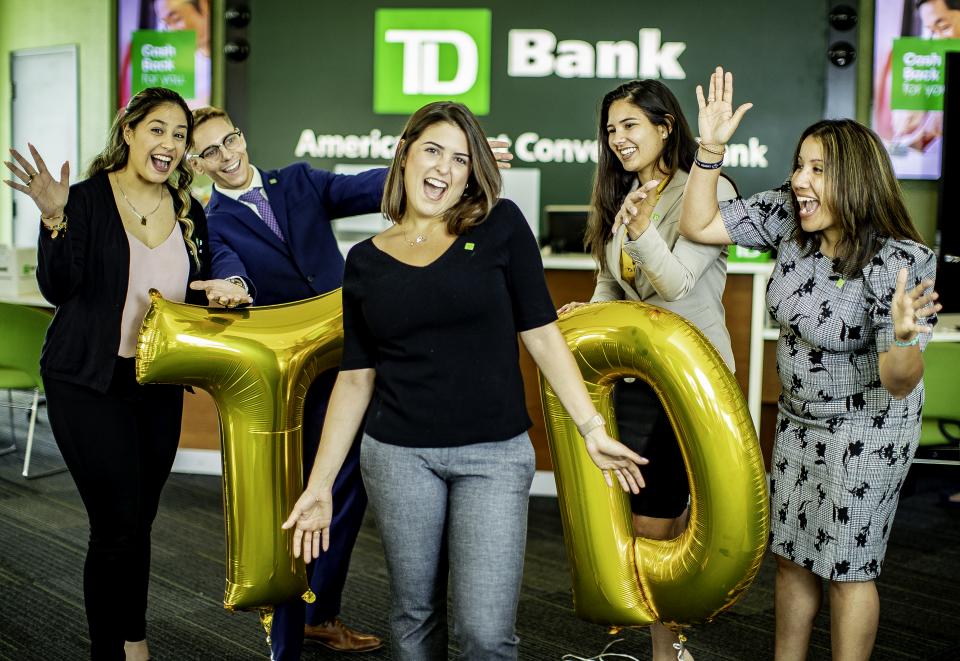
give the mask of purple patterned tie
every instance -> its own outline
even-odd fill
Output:
[[[255,187],[238,197],[240,201],[246,202],[254,205],[263,221],[274,233],[281,241],[285,240],[268,200],[261,193],[262,187]]]

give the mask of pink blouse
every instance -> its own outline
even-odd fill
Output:
[[[157,289],[166,299],[178,302],[184,302],[190,269],[189,255],[184,243],[179,223],[175,223],[170,235],[159,245],[152,249],[126,231],[130,250],[128,285],[121,321],[121,334],[118,355],[122,357],[135,357],[141,323],[149,306],[149,289]]]

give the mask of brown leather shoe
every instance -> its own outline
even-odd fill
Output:
[[[338,617],[331,621],[317,625],[304,625],[304,638],[313,640],[335,651],[350,652],[369,652],[380,648],[383,644],[382,640],[377,636],[360,632],[347,627]]]

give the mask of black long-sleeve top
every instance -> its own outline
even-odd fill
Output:
[[[72,185],[65,210],[68,220],[67,231],[54,240],[45,228],[40,229],[37,277],[42,295],[57,308],[40,354],[42,375],[86,386],[101,392],[106,392],[112,377],[120,343],[120,324],[128,286],[130,254],[128,241],[106,172],[102,172],[86,180]],[[190,280],[207,278],[210,270],[205,216],[201,204],[191,197],[190,217],[194,224],[193,239],[198,248],[200,268],[190,259]],[[206,304],[205,293],[187,289],[187,302]],[[167,186],[178,215],[181,205],[175,190]]]

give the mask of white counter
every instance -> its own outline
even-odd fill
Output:
[[[54,306],[44,299],[38,291],[33,293],[18,295],[0,295],[0,302],[12,304],[16,304],[34,307],[53,308]]]

